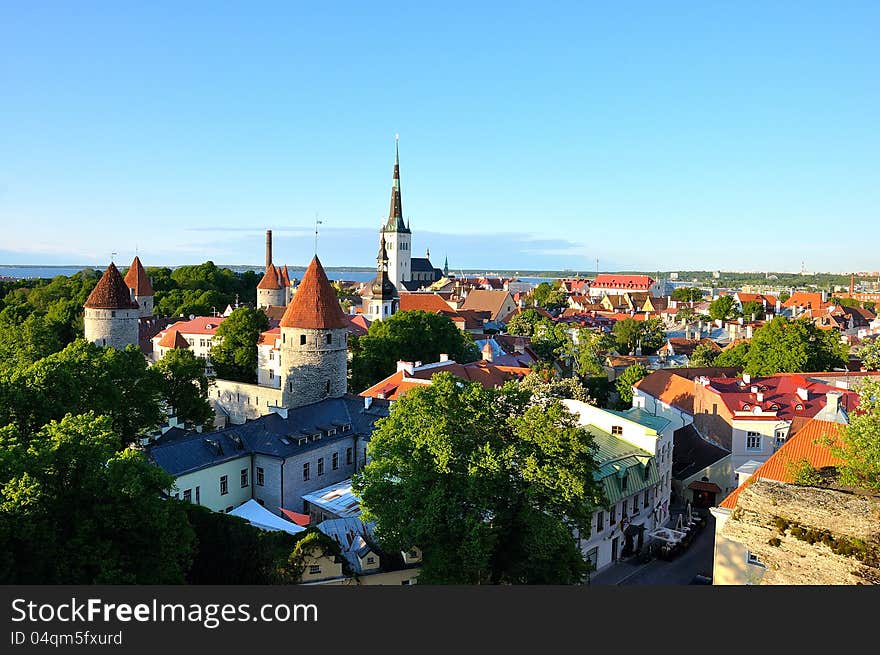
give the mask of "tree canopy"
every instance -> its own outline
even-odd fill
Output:
[[[880,381],[867,379],[861,383],[859,390],[860,400],[858,410],[850,414],[850,423],[842,427],[840,433],[840,444],[832,446],[832,452],[844,462],[839,468],[840,480],[842,484],[876,491],[880,491]]]
[[[699,344],[694,350],[688,361],[688,367],[709,367],[713,366],[715,361],[719,354],[717,350],[713,348],[708,344]]]
[[[619,406],[624,409],[630,407],[632,402],[633,394],[632,386],[637,382],[647,376],[649,372],[642,364],[633,364],[625,369],[615,381],[615,385],[620,399]]]
[[[681,302],[698,302],[702,300],[703,294],[700,288],[690,287],[678,287],[672,291],[671,298],[674,300]]]
[[[448,316],[422,311],[404,311],[395,313],[387,319],[373,322],[367,334],[350,340],[352,354],[350,387],[352,391],[358,393],[395,372],[397,360],[428,363],[439,361],[440,355],[445,354],[459,363],[468,363],[480,359],[480,353],[470,335],[459,330]]]
[[[581,581],[589,569],[572,536],[575,529],[588,534],[591,514],[604,503],[601,488],[593,479],[595,447],[591,436],[558,401],[552,400],[544,406],[530,405],[530,393],[509,383],[500,389],[485,389],[478,383],[464,383],[443,372],[433,378],[433,385],[413,389],[397,401],[389,417],[380,421],[368,447],[370,462],[354,479],[354,491],[361,497],[365,520],[376,520],[376,534],[385,549],[405,550],[417,544],[424,554],[420,582],[452,584],[512,583],[561,584]]]
[[[234,310],[217,328],[210,353],[210,358],[217,377],[223,379],[255,384],[257,378],[258,351],[257,346],[261,333],[268,329],[268,318],[262,310],[241,307]]]
[[[875,371],[880,370],[880,338],[874,338],[861,346],[857,353],[862,362],[863,366],[870,371]]]
[[[172,484],[172,477],[147,461],[143,453],[129,449],[120,451],[121,442],[110,419],[89,413],[51,422],[30,439],[12,424],[0,429],[0,563],[0,580],[5,584],[181,584],[191,560],[193,533],[186,520],[182,503],[161,498]]]
[[[214,412],[207,397],[209,385],[209,381],[205,373],[206,362],[203,358],[195,356],[189,349],[170,349],[155,365],[155,369],[163,376],[164,397],[176,417],[190,429],[200,425],[207,430],[212,429]]]
[[[154,311],[157,315],[166,316],[211,315],[213,311],[222,312],[227,305],[234,304],[237,298],[241,303],[256,302],[256,288],[261,275],[249,270],[239,274],[227,268],[218,268],[211,260],[198,265],[183,266],[172,269],[165,267],[150,267],[145,270],[151,279],[155,293]]]
[[[548,309],[555,309],[567,306],[568,302],[568,297],[561,285],[561,281],[558,280],[552,285],[547,282],[542,282],[536,286],[532,293],[531,299],[536,306],[542,307]]]
[[[533,308],[529,308],[513,316],[507,324],[506,332],[511,335],[532,337],[539,325],[546,323],[547,317],[543,315]]]
[[[734,297],[730,295],[724,295],[711,302],[709,306],[709,315],[712,320],[728,320],[734,318],[738,315]]]
[[[655,317],[644,321],[638,321],[632,318],[626,318],[615,323],[612,329],[612,333],[617,342],[618,351],[622,354],[628,354],[633,352],[640,346],[643,354],[653,354],[662,347],[666,340],[665,330],[661,319]]]
[[[771,375],[776,373],[795,372],[826,371],[844,367],[848,358],[848,349],[840,340],[839,333],[833,330],[822,330],[810,321],[799,319],[791,319],[779,316],[775,318],[756,331],[744,352],[744,371],[752,375]],[[728,359],[720,356],[715,362],[723,361],[726,366]]]

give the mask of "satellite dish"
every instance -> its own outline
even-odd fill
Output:
[[[194,314],[190,314],[189,316],[189,320],[194,320],[195,316]]]

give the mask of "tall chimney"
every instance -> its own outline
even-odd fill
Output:
[[[272,231],[267,229],[266,234],[266,262],[265,264],[267,270],[272,263]]]

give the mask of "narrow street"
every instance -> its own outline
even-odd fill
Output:
[[[646,564],[635,564],[628,561],[616,564],[596,574],[591,580],[591,585],[688,585],[695,576],[700,575],[712,577],[714,550],[714,518],[709,514],[707,526],[696,536],[688,549],[674,560],[669,561],[655,559]]]

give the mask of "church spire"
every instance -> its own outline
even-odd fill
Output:
[[[403,219],[400,186],[399,157],[398,143],[399,135],[395,135],[395,157],[393,173],[391,198],[389,214],[384,230],[390,232],[410,232],[405,224]]]
[[[380,235],[380,244],[377,259],[377,275],[371,287],[370,291],[374,299],[393,299],[396,295],[396,288],[390,280],[388,276],[389,260],[386,248],[384,236]]]

